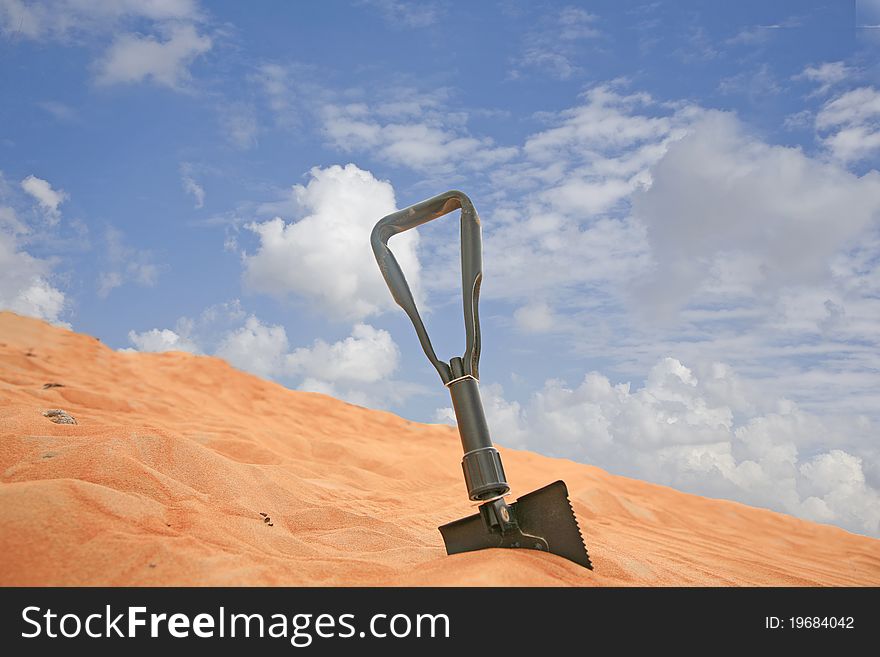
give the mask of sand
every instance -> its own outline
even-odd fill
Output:
[[[237,370],[218,358],[178,353],[148,354],[116,352],[95,339],[4,311],[0,323],[0,585],[650,585],[880,585],[880,540],[733,502],[704,498],[613,474],[588,465],[500,448],[516,496],[561,478],[566,481],[595,569],[591,572],[554,555],[522,550],[488,550],[447,557],[436,526],[472,513],[460,475],[460,445],[454,427],[413,423],[390,413],[362,408],[319,394],[294,391]],[[41,413],[52,408],[67,411],[78,424],[55,424]]]

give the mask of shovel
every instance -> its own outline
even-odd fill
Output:
[[[551,552],[592,570],[591,563],[563,481],[557,481],[508,503],[504,499],[510,492],[499,453],[492,444],[478,387],[479,377],[480,335],[478,303],[482,272],[482,248],[480,219],[470,199],[461,191],[449,191],[386,216],[377,223],[371,234],[371,243],[378,265],[395,301],[409,316],[424,352],[450,393],[463,449],[462,469],[470,500],[478,504],[478,513],[439,527],[448,555],[488,548],[519,548]],[[463,357],[454,357],[447,363],[437,358],[403,273],[387,242],[395,234],[414,228],[456,210],[461,209],[461,261],[466,348]]]

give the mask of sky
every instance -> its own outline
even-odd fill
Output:
[[[187,0],[0,0],[0,307],[90,334],[116,349],[179,350],[218,356],[260,377],[427,422],[451,422],[448,395],[382,280],[369,245],[370,229],[384,215],[453,188],[470,195],[483,221],[481,390],[496,443],[600,466],[615,473],[750,504],[880,537],[880,1],[479,2],[376,0],[248,3]],[[439,357],[446,359],[464,352],[457,216],[452,215],[389,241],[412,286]]]

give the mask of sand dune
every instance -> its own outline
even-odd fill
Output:
[[[459,442],[454,427],[413,423],[389,413],[359,408],[319,394],[296,392],[236,370],[218,359],[181,353],[145,354],[115,352],[92,338],[9,313],[0,313],[0,585],[880,585],[880,540],[727,501],[707,499],[607,473],[595,467],[501,448],[516,496],[562,477],[567,483],[595,568],[592,573],[553,555],[520,550],[491,550],[446,557],[437,525],[473,512],[462,491]],[[70,412],[78,424],[55,424],[41,413],[54,407]]]

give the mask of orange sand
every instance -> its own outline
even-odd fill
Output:
[[[460,447],[455,428],[410,422],[389,413],[365,409],[319,394],[297,392],[244,373],[215,358],[178,353],[142,354],[116,352],[95,339],[6,312],[0,314],[0,585],[880,585],[880,541],[839,529],[728,501],[708,499],[607,473],[595,467],[502,448],[505,465],[516,496],[560,478],[566,480],[596,571],[590,572],[556,556],[525,550],[490,550],[447,557],[436,526],[471,513],[460,474]],[[48,408],[63,408],[79,420],[77,425],[59,425],[40,415]],[[43,390],[46,382],[64,385]]]

